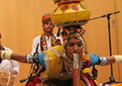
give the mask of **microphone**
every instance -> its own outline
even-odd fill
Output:
[[[116,12],[106,14],[100,17],[104,17],[109,16],[115,14],[120,13],[120,11],[116,11]]]
[[[101,16],[96,17],[89,19],[90,20],[88,21],[93,20],[105,17],[109,17],[111,15],[116,14],[121,12],[119,11],[114,11],[116,12],[106,14]]]

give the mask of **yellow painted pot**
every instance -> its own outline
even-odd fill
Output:
[[[83,25],[87,23],[86,21],[89,20],[90,16],[90,12],[84,7],[81,5],[80,0],[74,0],[72,1],[65,1],[59,2],[57,7],[55,11],[53,13],[51,17],[53,23],[58,26],[61,27],[72,25],[79,25],[77,24],[82,25]]]

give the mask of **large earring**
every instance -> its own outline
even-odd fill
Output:
[[[83,54],[82,54],[84,58],[85,54],[85,48],[83,48]]]
[[[85,56],[85,52],[83,52],[83,58]]]

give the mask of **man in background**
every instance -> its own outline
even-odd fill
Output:
[[[37,36],[33,39],[32,48],[32,54],[39,53],[40,53],[46,50],[50,47],[52,46],[64,44],[62,42],[61,37],[56,36],[56,34],[53,34],[53,30],[55,26],[54,25],[51,20],[51,16],[48,12],[46,15],[45,13],[42,17],[42,23],[43,33]],[[38,77],[36,75],[33,80],[29,82],[26,83],[26,86],[28,83],[28,86],[35,86],[35,84],[38,86],[38,84],[40,81]],[[40,70],[42,67],[39,68],[39,69]]]
[[[38,53],[39,53],[48,49],[49,47],[54,46],[60,44],[62,44],[62,42],[61,38],[56,36],[56,34],[53,34],[53,30],[55,26],[54,25],[52,22],[50,17],[52,16],[48,13],[46,15],[45,13],[42,17],[42,21],[43,33],[42,34],[38,36],[33,39],[32,48],[32,54],[34,54],[36,50],[37,44],[39,45],[38,48]]]

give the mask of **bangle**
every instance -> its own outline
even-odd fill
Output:
[[[113,55],[115,59],[115,61],[116,63],[121,62],[122,62],[122,55]]]
[[[26,55],[26,62],[30,64],[31,64],[35,63],[33,61],[33,55],[28,55],[30,54]]]
[[[107,62],[107,58],[105,57],[99,57],[100,61],[99,65],[105,65]]]
[[[11,56],[13,52],[11,51],[2,51],[1,54],[1,58],[4,59],[11,59]]]

